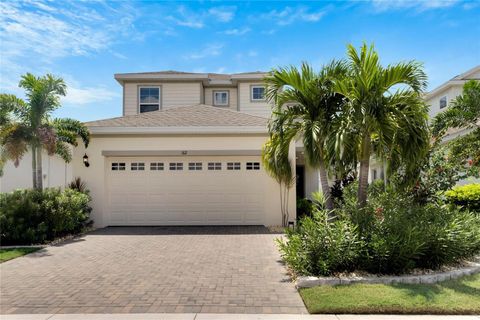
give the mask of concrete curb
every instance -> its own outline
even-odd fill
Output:
[[[413,284],[425,283],[426,284],[431,284],[461,277],[478,273],[480,273],[480,263],[471,263],[471,266],[458,269],[446,272],[442,272],[420,275],[387,276],[353,277],[323,277],[301,276],[296,279],[296,288],[307,288],[316,286],[329,285],[352,284],[359,283],[382,284],[402,283]]]

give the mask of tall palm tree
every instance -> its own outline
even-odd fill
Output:
[[[315,72],[309,64],[303,63],[300,70],[294,67],[274,69],[269,76],[265,77],[267,99],[274,102],[274,112],[269,128],[271,133],[278,134],[282,132],[282,136],[288,139],[303,138],[306,160],[313,167],[319,169],[322,191],[326,199],[326,205],[329,210],[333,209],[333,202],[330,196],[330,188],[328,184],[326,164],[328,160],[326,152],[326,140],[328,136],[333,122],[342,105],[342,97],[333,91],[334,81],[338,78],[342,78],[347,71],[344,62],[334,61],[322,68],[320,72]]]
[[[51,119],[51,113],[60,106],[60,96],[66,95],[66,86],[63,80],[48,74],[42,77],[37,77],[28,73],[22,76],[19,86],[25,89],[26,102],[12,95],[0,94],[0,119],[1,123],[0,132],[0,151],[1,165],[7,160],[13,160],[16,167],[27,150],[32,151],[32,173],[33,187],[37,189],[43,189],[42,168],[42,151],[46,150],[49,155],[57,154],[67,162],[71,161],[71,151],[69,145],[77,146],[77,136],[82,139],[85,146],[89,143],[89,131],[81,122],[71,119]]]
[[[389,172],[401,166],[409,173],[414,171],[416,164],[427,154],[429,142],[429,132],[427,122],[427,108],[420,97],[427,84],[426,76],[420,63],[413,61],[395,64],[384,67],[380,64],[379,57],[373,46],[368,47],[364,43],[358,52],[351,44],[347,50],[349,75],[336,82],[335,91],[345,97],[346,102],[342,114],[342,121],[336,134],[337,138],[337,146],[341,149],[340,156],[346,156],[349,152],[354,153],[360,164],[359,174],[358,207],[365,207],[367,199],[367,189],[371,154],[386,160],[389,166]]]

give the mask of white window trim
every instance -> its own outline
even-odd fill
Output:
[[[266,93],[265,90],[266,90],[264,85],[250,85],[250,101],[253,102],[264,102],[266,101],[265,94]],[[264,98],[262,99],[254,99],[253,96],[253,89],[256,88],[264,88]]]
[[[228,90],[213,90],[212,95],[213,95],[212,100],[213,100],[213,104],[214,106],[227,107],[230,105],[230,91]],[[227,100],[225,104],[221,103],[217,103],[216,98],[216,93],[226,93],[227,95]]]
[[[158,110],[162,110],[162,90],[161,86],[149,85],[139,85],[137,89],[137,112],[138,114],[142,113],[140,108],[142,104],[149,105],[156,104],[154,103],[141,103],[140,100],[140,92],[142,88],[158,88],[159,90],[159,95]]]

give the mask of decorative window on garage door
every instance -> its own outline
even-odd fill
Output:
[[[126,167],[126,166],[124,162],[114,162],[113,164],[112,162],[111,170],[114,171],[125,171]]]
[[[222,168],[222,166],[221,162],[209,162],[208,165],[208,170],[221,170]]]
[[[173,162],[169,163],[169,169],[172,171],[182,171],[183,169],[183,163],[179,162],[178,163],[176,162]]]
[[[189,165],[189,170],[194,171],[198,171],[202,170],[202,163],[200,162],[190,162]]]
[[[228,162],[227,165],[227,170],[241,170],[241,166],[240,162]]]
[[[246,170],[260,170],[260,163],[258,162],[247,162],[246,165]]]
[[[153,171],[163,171],[164,169],[164,163],[162,162],[151,162],[150,165],[150,170]]]
[[[144,171],[145,169],[145,163],[141,162],[132,162],[131,165],[131,170],[134,171]]]

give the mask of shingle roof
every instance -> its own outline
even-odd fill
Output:
[[[268,119],[261,117],[211,106],[199,104],[200,105],[179,106],[167,108],[159,111],[148,112],[139,114],[94,121],[86,122],[85,125],[89,127],[266,127]]]

